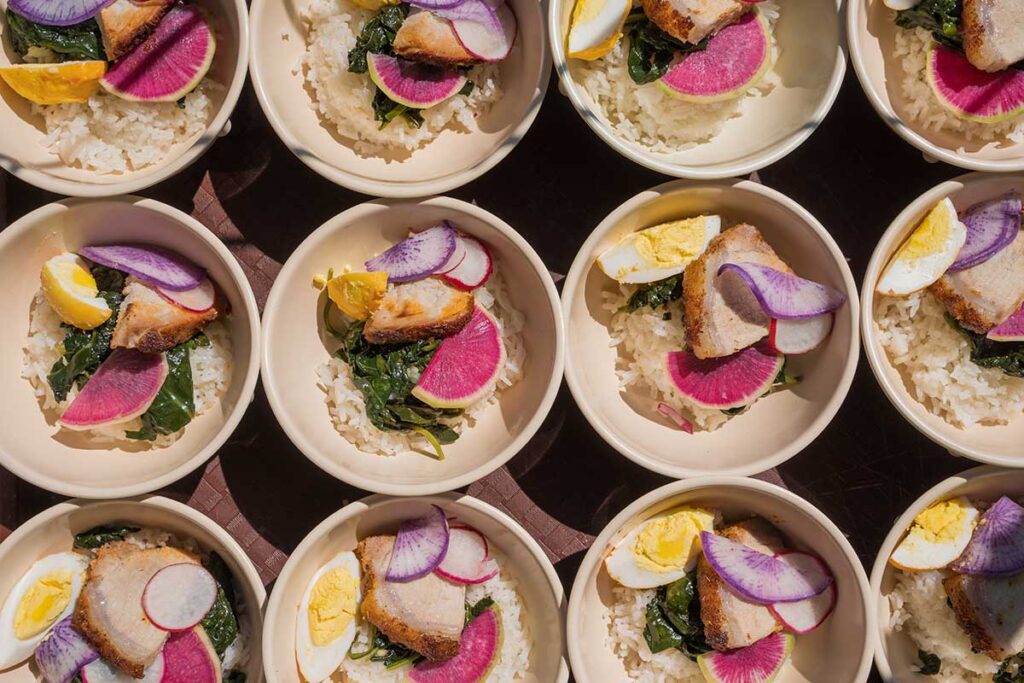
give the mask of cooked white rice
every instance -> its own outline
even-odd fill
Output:
[[[30,328],[24,351],[22,376],[31,383],[43,410],[58,418],[67,408],[78,391],[73,388],[64,402],[57,402],[47,381],[49,371],[61,356],[64,336],[59,316],[46,301],[40,289],[34,298],[30,315]],[[232,347],[229,331],[220,321],[214,321],[204,329],[211,342],[208,346],[197,347],[190,354],[190,364],[193,376],[195,411],[196,418],[214,408],[227,390],[232,373]],[[96,444],[127,445],[149,444],[152,448],[162,448],[174,443],[188,426],[174,434],[158,436],[155,440],[148,442],[126,439],[125,432],[141,428],[141,419],[137,418],[127,422],[86,431]]]
[[[654,82],[639,86],[629,76],[627,64],[629,37],[623,37],[607,55],[592,61],[569,59],[570,74],[597,106],[598,112],[617,135],[625,141],[655,153],[674,153],[708,141],[719,134],[728,120],[742,115],[744,101],[749,97],[760,97],[769,94],[780,81],[772,67],[761,80],[742,96],[731,100],[704,104],[685,102],[665,93]],[[779,5],[773,0],[758,3],[758,8],[773,28],[779,16]],[[778,62],[779,48],[772,31],[772,65]]]
[[[311,0],[301,15],[305,23],[307,49],[302,63],[295,71],[304,68],[307,81],[315,93],[313,106],[325,119],[333,124],[340,135],[353,140],[355,151],[365,156],[380,156],[390,148],[402,148],[412,151],[436,138],[446,127],[467,132],[474,129],[474,120],[488,111],[491,105],[501,97],[499,67],[496,63],[475,66],[467,76],[476,85],[469,96],[457,95],[433,107],[422,111],[424,122],[419,128],[409,126],[400,118],[380,130],[380,123],[374,119],[372,104],[375,88],[368,75],[348,72],[348,51],[352,49],[363,26],[376,13],[358,7],[349,0]]]
[[[961,428],[969,428],[977,424],[1006,424],[1024,413],[1024,378],[1010,377],[997,368],[982,368],[971,361],[969,343],[945,320],[945,308],[931,293],[916,293],[906,297],[880,297],[876,303],[875,316],[879,340],[893,364],[903,375],[907,388],[930,412]]]
[[[350,365],[333,355],[317,369],[318,384],[324,392],[330,416],[339,433],[360,450],[381,455],[390,455],[429,448],[426,440],[414,432],[384,431],[374,426],[367,415],[363,395],[353,382]],[[506,359],[493,392],[465,410],[461,415],[445,422],[459,433],[471,426],[491,406],[497,404],[502,392],[513,385],[522,377],[526,358],[526,352],[521,333],[526,322],[523,314],[514,307],[509,297],[506,284],[497,270],[483,286],[475,291],[476,301],[493,315],[499,326],[506,351]]]
[[[912,121],[921,124],[926,130],[945,131],[962,135],[967,140],[991,141],[1005,138],[1017,143],[1024,142],[1024,114],[996,124],[987,124],[960,119],[939,102],[927,80],[927,67],[928,49],[932,41],[931,35],[925,28],[898,29],[896,33],[894,55],[903,70],[902,92],[907,101],[905,115]]]
[[[528,673],[532,642],[525,618],[525,607],[513,581],[504,572],[484,583],[467,587],[466,602],[473,604],[485,597],[492,598],[498,607],[502,625],[502,638],[499,659],[487,678],[488,683],[504,683],[524,679]],[[357,660],[346,659],[341,667],[342,676],[341,680],[356,683],[401,683],[407,680],[409,669],[408,665],[388,672],[381,662],[372,662],[367,658]],[[353,648],[357,651],[366,651],[369,641],[370,628],[368,622],[363,622]]]
[[[956,623],[954,613],[947,603],[947,597],[942,585],[942,579],[947,575],[943,571],[912,572],[896,571],[896,585],[888,597],[891,612],[890,625],[894,631],[903,632],[913,640],[920,649],[938,656],[942,662],[940,673],[932,678],[937,683],[990,683],[999,664],[984,655],[972,651],[970,639]]]

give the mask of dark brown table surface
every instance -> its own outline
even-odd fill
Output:
[[[368,198],[323,180],[293,156],[275,136],[247,85],[233,119],[233,130],[187,171],[142,193],[195,215],[223,238],[242,262],[261,304],[280,265],[306,236],[327,219]],[[669,179],[620,157],[593,134],[559,92],[553,75],[547,98],[533,127],[509,156],[485,176],[448,194],[477,203],[507,221],[530,241],[553,273],[566,273],[584,239],[609,212],[632,195]],[[928,487],[972,464],[948,454],[914,430],[887,401],[862,358],[851,392],[835,420],[813,444],[777,470],[784,484],[823,510],[845,532],[867,568],[896,517]],[[930,163],[886,127],[865,99],[851,67],[837,102],[819,129],[796,152],[759,173],[760,181],[792,197],[816,216],[835,237],[859,282],[878,238],[897,213],[929,187],[962,173],[952,166]],[[624,506],[670,479],[644,470],[618,454],[590,428],[564,384],[550,415],[529,445],[504,468],[468,491],[511,511],[545,545],[568,592],[588,541]],[[323,474],[294,447],[277,424],[260,387],[254,403],[215,461],[163,493],[189,502],[226,526],[249,552],[269,584],[291,551],[321,519],[366,493]],[[0,534],[62,499],[0,471]],[[3,174],[0,187],[0,225],[6,225],[43,204],[61,199]]]

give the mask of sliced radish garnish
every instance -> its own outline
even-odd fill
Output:
[[[747,546],[710,532],[701,532],[701,539],[704,555],[717,574],[736,591],[751,601],[766,605],[781,602],[794,602],[812,597],[824,591],[834,580],[817,562],[805,562],[798,553],[785,560],[753,550]]]
[[[451,529],[461,529],[470,531],[478,535],[478,536],[483,543],[485,548],[485,559],[490,558],[489,549],[489,543],[485,535],[473,527],[463,522],[458,521],[457,517],[449,517],[449,524]]]
[[[448,550],[443,560],[436,570],[436,573],[456,583],[469,584],[483,583],[498,574],[498,565],[488,558],[488,545],[482,534],[474,529],[466,528],[451,528]]]
[[[479,59],[492,62],[500,61],[506,58],[510,53],[516,37],[518,28],[515,16],[506,2],[496,7],[483,0],[466,0],[460,5],[450,10],[438,10],[437,14],[451,20],[457,39],[468,52]]]
[[[984,202],[971,207],[963,214],[961,220],[967,229],[967,237],[953,264],[949,267],[949,271],[958,271],[970,268],[987,260],[1011,244],[1017,237],[1021,228],[1022,199],[1019,193],[1012,191],[1002,197]]]
[[[165,667],[163,654],[159,653],[154,661],[146,668],[142,679],[137,679],[130,677],[101,659],[96,660],[81,670],[82,679],[83,683],[161,683]]]
[[[444,510],[433,504],[429,513],[422,517],[402,522],[398,530],[386,576],[386,580],[402,582],[418,579],[432,572],[441,564],[448,550],[450,539],[450,532]]]
[[[796,602],[776,603],[768,607],[786,629],[798,634],[805,634],[818,628],[828,617],[834,609],[837,599],[837,589],[834,581],[822,592],[815,596]],[[810,554],[799,551],[786,551],[775,556],[783,561],[797,565],[810,562],[818,563],[821,571],[831,576],[831,573],[824,561]]]
[[[185,631],[200,623],[212,607],[217,597],[218,585],[211,573],[200,565],[189,563],[179,563],[162,568],[151,577],[143,592],[142,599],[142,607],[148,619],[159,629],[171,632]]]
[[[1024,341],[1024,304],[1009,317],[1009,318],[990,330],[987,334],[987,338],[997,341],[1003,342]]]
[[[459,266],[465,258],[467,253],[466,243],[462,238],[457,236],[455,248],[448,260],[436,273],[438,275],[447,273]]]
[[[81,668],[100,657],[98,652],[71,624],[73,618],[69,615],[55,625],[48,636],[39,645],[35,651],[36,664],[43,679],[48,683],[69,683]]]
[[[732,273],[740,277],[750,288],[752,292],[766,312],[773,318],[782,319],[809,318],[818,316],[837,309],[846,302],[847,297],[839,291],[812,281],[756,263],[726,263],[719,268],[718,275]]]
[[[789,320],[781,319],[772,319],[770,324],[769,337],[769,346],[778,353],[792,355],[807,353],[819,347],[830,335],[834,321],[834,313],[827,313],[811,318],[793,319]]]
[[[133,245],[84,246],[78,253],[96,263],[128,273],[148,282],[172,291],[183,291],[197,287],[205,276],[205,270],[176,253],[154,247]]]
[[[204,278],[198,286],[189,290],[179,291],[168,290],[158,286],[157,290],[165,299],[182,308],[194,312],[203,312],[209,310],[214,304],[216,295],[214,286],[210,278]]]
[[[457,287],[467,290],[472,290],[484,284],[489,278],[492,272],[492,259],[485,245],[475,238],[464,235],[460,235],[458,239],[464,242],[466,253],[465,257],[458,266],[443,275],[444,280]]]
[[[1003,496],[986,511],[982,514],[972,537],[966,548],[956,560],[949,565],[952,570],[959,573],[986,576],[1008,576],[1024,571],[1024,509],[1007,496]]]
[[[435,273],[446,264],[454,251],[457,233],[446,221],[438,225],[411,236],[391,247],[376,257],[365,262],[366,269],[371,272],[385,271],[392,282],[407,282],[423,278]]]
[[[658,411],[671,420],[684,432],[690,434],[694,432],[693,424],[680,413],[666,403],[660,402],[657,406]]]

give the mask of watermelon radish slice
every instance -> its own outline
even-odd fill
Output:
[[[391,247],[376,257],[365,262],[364,266],[370,272],[386,272],[391,282],[407,282],[427,277],[447,265],[456,248],[457,233],[446,220],[440,224],[412,235]]]
[[[786,629],[798,634],[808,633],[819,627],[828,617],[834,609],[837,599],[836,583],[833,581],[826,590],[813,597],[797,602],[778,603],[768,606],[774,615]],[[776,555],[777,558],[798,566],[816,562],[820,571],[831,575],[829,568],[820,558],[802,551],[786,551]]]
[[[492,606],[471,621],[464,629],[460,638],[460,649],[458,655],[448,660],[433,662],[424,660],[417,664],[409,673],[409,680],[415,683],[477,683],[485,680],[499,658],[502,641],[502,630],[500,616],[496,606]]]
[[[830,287],[757,263],[743,262],[745,263],[725,263],[719,268],[718,275],[734,274],[746,283],[763,308],[772,318],[787,319],[811,318],[836,310],[846,302],[847,298],[844,294]]]
[[[738,22],[722,29],[709,40],[705,50],[687,54],[657,81],[658,87],[667,94],[689,102],[706,103],[733,99],[741,96],[764,77],[771,63],[771,51],[769,26],[757,10],[746,13]]]
[[[985,72],[974,67],[962,53],[933,42],[929,49],[927,69],[928,82],[940,103],[959,118],[976,122],[992,124],[1007,120],[1024,113],[1024,72],[1011,68],[995,73]]]
[[[499,571],[497,563],[488,557],[488,546],[486,540],[481,533],[473,529],[458,527],[451,529],[448,550],[442,562],[434,572],[456,583],[467,584],[477,584],[485,582],[496,576]]]
[[[664,402],[660,402],[657,406],[658,411],[663,415],[671,420],[684,432],[690,434],[694,434],[694,428],[692,423],[679,412]]]
[[[1003,342],[1024,341],[1024,305],[1023,305],[1006,320],[990,330],[987,334],[987,338],[997,341]]]
[[[373,83],[393,101],[414,109],[425,109],[436,105],[456,95],[465,85],[466,77],[456,71],[381,54],[369,53],[368,58],[368,72]]]
[[[701,540],[704,556],[721,579],[746,599],[761,604],[769,605],[774,603],[802,601],[823,592],[834,580],[824,565],[808,554],[794,554],[782,558],[761,553],[743,544],[710,532],[701,532]]]
[[[468,52],[478,59],[490,62],[496,62],[505,59],[510,53],[518,31],[516,17],[506,2],[495,6],[485,0],[466,0],[462,4],[450,9],[435,12],[450,20],[457,39]]]
[[[105,245],[84,247],[78,253],[91,261],[107,267],[126,272],[138,278],[167,290],[174,291],[190,290],[200,285],[205,275],[205,270],[178,254],[154,247],[134,245]]]
[[[834,314],[830,312],[813,318],[795,319],[772,319],[770,324],[768,342],[770,347],[778,353],[788,355],[795,355],[807,353],[819,347],[830,335],[834,321]]]
[[[506,353],[499,326],[492,316],[482,307],[477,305],[469,321],[460,332],[443,340],[412,391],[413,396],[433,407],[444,409],[460,409],[468,407],[493,391],[506,357]]]
[[[764,638],[747,647],[728,651],[712,651],[698,656],[697,662],[705,678],[708,683],[770,683],[775,680],[790,657],[795,643],[795,637],[788,633],[775,633]]]
[[[209,278],[204,278],[196,288],[180,291],[169,290],[158,286],[157,290],[159,294],[172,303],[186,310],[194,312],[204,312],[213,307],[216,297],[215,288]]]
[[[148,619],[158,628],[165,631],[176,632],[190,629],[199,624],[213,606],[218,593],[218,585],[212,574],[200,565],[189,563],[179,563],[162,568],[154,574],[146,585],[142,597],[142,607]]]
[[[746,406],[770,390],[773,382],[783,368],[784,358],[762,345],[755,345],[721,358],[699,359],[690,351],[669,352],[666,357],[667,369],[675,389],[701,407],[724,410]]]
[[[83,683],[161,683],[164,672],[164,661],[163,654],[159,653],[153,662],[146,668],[142,679],[134,679],[101,659],[96,660],[82,669],[81,674]]]
[[[1022,199],[1019,193],[1012,191],[1002,197],[972,206],[963,213],[961,220],[967,230],[966,240],[949,270],[954,271],[964,270],[984,262],[1010,245],[1019,235],[1021,228]]]
[[[201,625],[193,629],[179,633],[172,634],[168,639],[162,652],[164,659],[164,673],[160,683],[221,683],[221,663],[211,642]]]
[[[72,430],[85,430],[126,421],[141,415],[147,410],[159,391],[168,373],[168,366],[163,354],[147,354],[131,349],[117,348],[103,362],[74,399],[59,421],[62,427]]]
[[[459,234],[458,238],[466,252],[465,256],[457,266],[443,274],[445,281],[461,289],[471,290],[483,285],[489,278],[493,269],[492,259],[484,243],[472,237]]]
[[[197,87],[209,70],[215,53],[216,43],[213,31],[200,10],[192,5],[176,5],[165,16],[154,31],[141,43],[116,63],[112,64],[101,80],[101,85],[108,91],[122,99],[149,102],[175,102]]]

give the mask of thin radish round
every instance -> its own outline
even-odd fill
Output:
[[[400,526],[394,544],[386,576],[387,581],[405,582],[420,578],[432,572],[441,564],[448,550],[450,535],[447,519],[443,510],[436,505],[432,505],[430,511],[422,517],[404,521]]]
[[[832,581],[832,577],[817,564],[783,560],[776,557],[758,552],[742,544],[709,532],[701,532],[701,539],[704,555],[719,576],[741,595],[754,602],[766,605],[779,602],[793,602],[807,599],[824,591]]]
[[[725,263],[720,268],[717,274],[732,273],[741,278],[749,287],[763,308],[773,319],[794,319],[815,317],[837,309],[846,302],[847,297],[835,289],[757,263]]]
[[[465,0],[410,0],[408,4],[412,6],[431,11],[452,8],[462,4]]]
[[[78,253],[96,263],[128,273],[148,282],[172,291],[182,291],[196,288],[205,276],[205,270],[176,253],[154,247],[133,245],[84,246]]]
[[[969,208],[963,215],[961,220],[967,229],[966,241],[949,270],[958,271],[970,268],[987,260],[1011,244],[1021,231],[1022,198],[1016,191],[1012,191],[1002,197],[978,204]]]
[[[827,313],[817,317],[786,320],[782,319],[771,319],[769,334],[769,346],[775,351],[782,354],[793,355],[807,353],[819,347],[830,335],[834,321],[834,313]]]
[[[501,61],[509,55],[517,35],[518,28],[515,16],[506,3],[495,6],[485,0],[467,0],[462,4],[450,10],[441,10],[435,13],[450,20],[457,38],[464,48],[471,54],[479,59],[491,62]]]
[[[99,652],[80,634],[71,625],[72,617],[68,616],[56,624],[48,635],[35,650],[35,661],[41,675],[46,683],[69,683],[82,667],[98,659]]]
[[[497,572],[497,564],[488,558],[488,545],[483,535],[474,529],[458,527],[450,529],[449,545],[445,557],[434,572],[456,583],[473,584],[481,583],[492,578]]]
[[[204,312],[213,307],[216,297],[214,285],[209,278],[204,277],[200,284],[196,287],[188,290],[180,291],[169,290],[158,286],[157,290],[165,299],[182,308],[194,312]]]
[[[467,253],[466,242],[461,237],[457,237],[455,248],[448,260],[435,274],[441,275],[450,272],[460,265],[465,258]]]
[[[837,599],[837,590],[834,580],[825,590],[814,597],[795,602],[776,603],[768,607],[787,630],[799,634],[805,634],[818,628],[828,617],[834,609]],[[786,551],[775,556],[783,561],[792,563],[811,562],[818,564],[821,571],[832,575],[824,561],[817,557],[801,551]]]
[[[482,241],[465,235],[459,235],[458,239],[463,241],[466,252],[465,258],[461,261],[459,265],[442,276],[447,282],[461,289],[471,290],[483,285],[490,277],[493,267],[492,260],[488,250]]]
[[[450,529],[461,529],[470,531],[478,535],[485,547],[485,559],[490,558],[489,549],[489,543],[486,537],[483,533],[471,526],[463,522],[458,521],[458,518],[454,517],[448,517]]]
[[[10,0],[7,6],[10,10],[25,17],[31,21],[49,26],[69,26],[83,22],[93,17],[114,0]]]
[[[985,512],[981,516],[970,542],[958,558],[948,566],[957,573],[987,576],[1008,576],[1024,571],[1024,509],[1010,498],[1003,496]]]
[[[390,280],[396,282],[406,282],[424,278],[434,273],[446,264],[454,251],[457,234],[446,221],[438,225],[411,236],[393,246],[376,257],[365,262],[366,269],[371,272],[385,271]]]
[[[146,668],[142,679],[135,679],[122,672],[101,659],[96,660],[81,670],[83,683],[161,683],[164,673],[164,659],[163,654],[159,653],[154,661]]]
[[[1018,341],[1024,341],[1024,305],[1017,309],[1009,318],[990,330],[987,335],[988,338],[997,341],[1005,342]]]
[[[142,599],[142,607],[148,619],[159,629],[171,632],[185,631],[199,624],[213,606],[218,592],[218,585],[212,574],[200,565],[191,563],[179,563],[162,568],[151,577],[143,592]]]
[[[680,413],[672,407],[665,403],[661,402],[656,406],[659,412],[671,420],[683,431],[689,434],[693,434],[694,430],[692,423]]]

